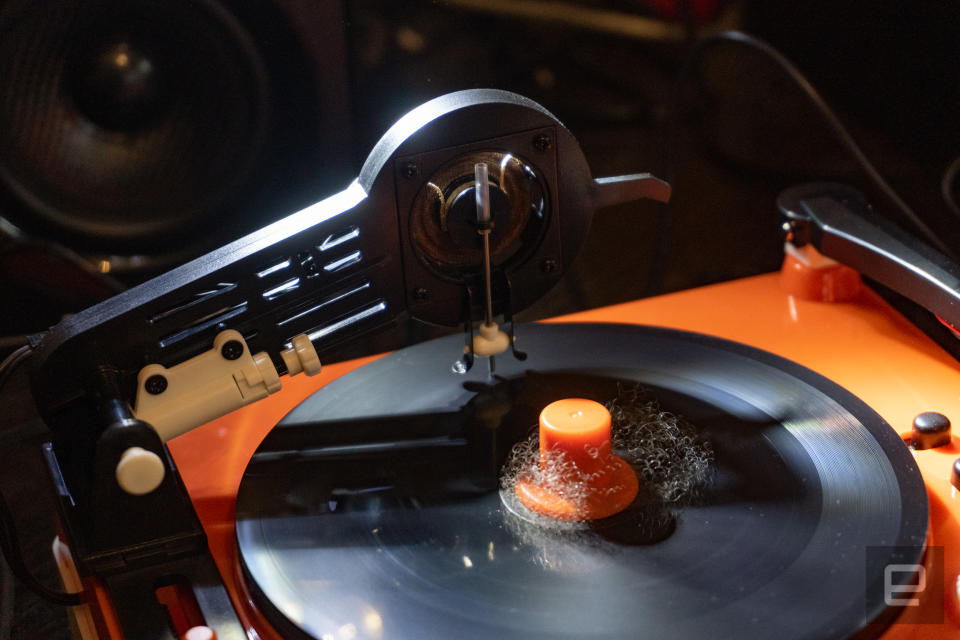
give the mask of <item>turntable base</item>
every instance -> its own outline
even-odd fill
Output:
[[[954,361],[874,295],[866,290],[851,304],[822,304],[793,299],[780,291],[774,274],[570,316],[561,320],[641,323],[697,331],[761,348],[794,361],[841,385],[872,408],[868,408],[828,382],[828,391],[814,383],[820,405],[807,408],[814,412],[833,402],[843,408],[841,422],[854,417],[845,428],[860,432],[857,422],[873,437],[868,450],[876,443],[884,453],[876,465],[859,465],[852,471],[841,466],[818,470],[824,496],[844,489],[845,472],[875,480],[889,491],[894,476],[901,490],[870,495],[900,503],[901,514],[920,514],[920,488],[904,489],[913,475],[890,475],[881,460],[893,460],[891,467],[910,467],[907,450],[894,445],[872,411],[876,412],[900,433],[908,433],[912,416],[931,409],[951,416],[960,415],[960,371]],[[274,633],[250,598],[264,595],[256,579],[250,583],[256,593],[251,594],[242,575],[234,540],[233,501],[244,469],[265,434],[292,408],[315,390],[372,359],[327,367],[318,379],[289,381],[283,394],[209,424],[169,443],[204,524],[219,566],[245,624],[264,638]],[[933,545],[944,545],[960,538],[949,482],[950,467],[960,451],[956,444],[933,450],[913,452],[926,481],[930,510],[929,539]],[[692,565],[670,561],[669,547],[698,531],[699,506],[684,506],[676,532],[655,545],[629,546],[626,555],[662,549],[664,563],[647,569],[658,576],[673,575]],[[883,634],[889,638],[946,637],[960,628],[956,591],[949,588],[944,599],[946,625],[909,625],[911,610]],[[798,432],[789,430],[775,408],[776,399],[761,393],[745,405],[780,420],[774,431],[786,430],[796,441]],[[791,560],[804,556],[796,550],[820,534],[819,521],[805,523],[798,534],[787,534],[787,547],[794,549]],[[672,605],[678,607],[709,592],[722,599],[731,597],[725,592],[716,593],[708,586],[695,587],[695,581],[685,580]],[[810,637],[830,628],[832,616],[795,621]],[[438,552],[413,567],[420,572],[433,571],[429,579],[437,582],[437,571],[424,565],[442,566],[451,559]],[[954,585],[960,568],[960,557],[946,553],[945,567],[947,584]],[[496,492],[478,500],[485,503],[472,511],[474,519],[500,507]],[[485,604],[468,598],[462,616],[482,617]],[[817,492],[802,493],[784,504],[802,511]],[[781,460],[801,465],[783,477],[773,473],[772,478],[802,476],[803,455],[795,459],[788,453]],[[477,523],[477,541],[489,542],[496,525]],[[766,444],[777,452],[789,451],[788,438],[775,435]],[[415,513],[400,510],[400,522],[411,521],[410,527],[424,527],[423,519]],[[877,524],[889,533],[894,521],[903,524],[900,515],[888,520],[879,509]],[[621,585],[615,570],[608,564],[602,574],[607,585]],[[805,573],[805,590],[816,587],[814,576],[830,575],[826,566],[816,573]],[[544,615],[537,603],[527,603],[525,621]],[[764,625],[767,611],[761,610],[739,620],[746,626],[755,617]],[[743,408],[725,406],[712,396],[707,406],[721,406],[729,415]],[[852,573],[843,577],[848,589],[862,588],[863,574],[856,586]],[[703,396],[680,389],[677,397],[703,401]],[[641,334],[660,338],[676,335],[655,329]],[[435,522],[439,528],[457,516],[448,514]],[[746,552],[740,548],[728,550],[733,559]],[[829,429],[815,421],[812,428],[824,430],[829,441]],[[277,624],[282,623],[276,611],[266,612]],[[590,552],[585,562],[597,564],[600,560]],[[337,589],[338,598],[349,598],[351,592]],[[331,385],[349,386],[350,376]],[[850,487],[867,487],[855,479]],[[450,355],[436,363],[444,368]],[[365,570],[378,571],[376,561]],[[915,523],[903,527],[916,533]],[[683,410],[697,409],[694,401]],[[393,558],[401,566],[409,560]],[[523,635],[536,635],[528,627]],[[324,412],[337,403],[323,405]],[[447,600],[441,607],[455,606]]]
[[[904,443],[874,412],[836,385],[794,364],[737,343],[662,328],[581,323],[525,326],[521,338],[529,360],[500,359],[497,384],[486,387],[483,366],[458,377],[446,363],[462,339],[457,335],[404,349],[334,381],[305,401],[279,423],[255,452],[238,491],[236,522],[240,558],[258,606],[287,637],[323,638],[353,624],[359,638],[619,638],[667,633],[673,637],[846,637],[889,613],[883,603],[865,603],[865,581],[882,580],[885,564],[919,562],[926,533],[927,512],[922,477]],[[643,387],[666,411],[682,415],[705,434],[716,453],[714,476],[690,505],[652,500],[565,536],[526,518],[498,493],[498,477],[510,448],[528,434],[541,407],[572,394],[601,402],[611,401],[622,387]],[[915,547],[912,555],[899,555],[870,572],[865,547]]]

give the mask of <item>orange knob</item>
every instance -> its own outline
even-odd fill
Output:
[[[626,462],[612,453],[611,442],[611,419],[608,409],[595,401],[579,398],[571,398],[553,402],[542,410],[539,423],[539,463],[542,473],[519,477],[514,491],[520,502],[533,511],[558,519],[574,521],[599,519],[613,515],[625,509],[634,499],[638,491],[638,481],[634,472]]]
[[[814,247],[807,245],[798,249],[788,242],[780,274],[780,285],[785,292],[800,299],[822,302],[848,302],[856,297],[861,287],[861,279],[859,273],[818,253]]]

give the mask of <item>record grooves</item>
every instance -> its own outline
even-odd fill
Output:
[[[926,494],[920,472],[900,438],[876,413],[848,392],[810,370],[776,356],[729,341],[652,327],[565,324],[522,326],[520,336],[528,361],[498,358],[498,382],[487,386],[483,362],[463,377],[448,368],[460,346],[459,336],[429,342],[387,356],[330,383],[291,412],[266,438],[250,462],[238,492],[236,526],[241,563],[258,606],[281,632],[293,637],[423,638],[730,637],[824,638],[879,633],[896,612],[865,600],[866,586],[879,577],[868,573],[864,547],[923,546],[927,528]],[[555,398],[578,395],[605,402],[624,385],[640,385],[668,411],[685,416],[709,439],[715,453],[713,475],[694,497],[680,503],[638,504],[608,520],[559,535],[507,510],[499,490],[499,472],[513,443],[526,437],[541,407]]]

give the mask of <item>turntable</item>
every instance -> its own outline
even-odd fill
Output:
[[[848,264],[913,298],[952,325],[959,325],[957,268],[933,252],[868,223],[869,208],[857,193],[838,185],[809,185],[785,192],[779,201],[789,245],[782,272],[514,327],[513,317],[558,281],[576,253],[594,209],[631,198],[669,199],[669,186],[646,174],[593,179],[573,136],[540,105],[505,91],[472,90],[438,98],[405,116],[378,143],[356,181],[342,193],[63,322],[33,342],[33,395],[55,438],[45,449],[60,501],[63,541],[55,544],[66,586],[86,593],[77,624],[103,638],[622,638],[626,637],[943,638],[960,634],[960,556],[951,546],[960,536],[958,448],[947,418],[960,415],[960,370],[950,356],[865,286]],[[424,341],[432,325],[462,326],[463,333]]]

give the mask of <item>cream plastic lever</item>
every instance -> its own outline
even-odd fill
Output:
[[[152,426],[165,441],[241,407],[261,399],[281,389],[279,375],[267,352],[251,353],[242,335],[234,330],[224,330],[215,337],[212,349],[170,368],[157,364],[146,365],[139,373],[134,415]],[[291,341],[292,347],[280,353],[291,376],[303,371],[308,375],[319,374],[321,366],[315,349],[307,336],[300,334]]]

